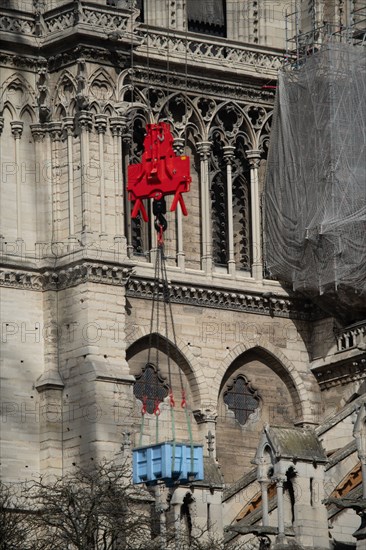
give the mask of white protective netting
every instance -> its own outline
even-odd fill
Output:
[[[295,290],[301,290],[311,296],[332,296],[341,301],[343,306],[366,310],[366,60],[366,48],[347,44],[329,44],[310,56],[298,67],[287,67],[280,71],[268,162],[265,196],[265,231],[266,261],[269,271],[280,280],[291,282]]]

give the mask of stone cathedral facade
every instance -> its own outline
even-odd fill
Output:
[[[351,501],[362,499],[362,473],[365,469],[364,424],[366,345],[366,321],[346,325],[272,278],[265,265],[262,214],[266,164],[278,70],[286,58],[286,38],[325,22],[346,27],[362,7],[362,2],[334,0],[319,1],[155,0],[4,0],[0,8],[0,129],[1,179],[0,212],[1,410],[1,478],[13,482],[44,474],[61,475],[73,467],[131,450],[139,441],[141,403],[136,382],[147,380],[152,398],[162,389],[179,391],[179,379],[184,380],[194,441],[204,445],[207,476],[203,482],[178,490],[171,504],[178,518],[183,495],[193,491],[192,516],[199,525],[224,538],[227,546],[240,543],[243,549],[298,543],[300,548],[364,548],[366,535]],[[165,248],[176,341],[158,330],[150,335],[156,237],[153,223],[131,218],[126,189],[128,164],[140,162],[146,123],[159,121],[170,122],[176,152],[191,157],[191,191],[185,195],[188,218],[179,211],[168,214]],[[155,440],[155,418],[148,410],[142,442],[147,445]],[[160,430],[166,440],[171,436],[167,401],[161,403]],[[188,439],[184,411],[176,410],[177,439]],[[172,375],[168,381],[167,339]]]

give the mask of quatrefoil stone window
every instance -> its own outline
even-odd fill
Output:
[[[228,388],[224,394],[223,398],[224,402],[233,413],[237,421],[242,425],[246,423],[249,417],[259,406],[260,400],[255,389],[254,389],[243,375],[239,375]]]
[[[151,415],[154,411],[156,402],[161,403],[169,393],[169,387],[159,375],[156,367],[149,362],[142,370],[141,374],[136,376],[136,381],[134,385],[133,391],[136,398],[142,401],[146,398],[146,411]]]

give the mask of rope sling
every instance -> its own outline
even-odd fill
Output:
[[[157,233],[157,244],[154,271],[154,278],[152,304],[150,323],[149,343],[147,364],[150,365],[155,342],[155,364],[158,371],[160,362],[160,325],[164,326],[165,347],[168,371],[170,416],[172,441],[172,472],[178,470],[175,468],[176,454],[175,403],[172,378],[172,370],[171,345],[169,341],[169,325],[171,329],[174,349],[177,349],[176,334],[170,294],[164,245],[164,233],[167,228],[167,222],[165,218],[166,208],[165,198],[153,201],[153,213],[155,217],[154,227]],[[194,472],[194,446],[191,421],[188,409],[185,389],[181,370],[178,366],[181,397],[180,407],[184,410],[190,446],[191,472]],[[141,422],[139,443],[142,447],[145,424],[145,416],[147,412],[146,402],[148,398],[146,384],[141,411],[142,417]],[[155,417],[155,442],[159,444],[159,422],[161,401],[156,397],[153,413]],[[153,343],[153,334],[156,334],[156,339]],[[160,320],[161,308],[163,318]]]

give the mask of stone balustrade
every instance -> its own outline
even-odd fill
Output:
[[[343,351],[358,347],[363,347],[364,345],[366,350],[366,321],[362,321],[346,328],[342,329],[336,333],[337,343],[337,351]]]
[[[127,42],[134,36],[134,42],[140,53],[160,58],[168,56],[181,63],[196,64],[201,64],[209,68],[219,69],[246,70],[256,74],[264,72],[270,76],[275,76],[283,61],[283,56],[278,51],[253,45],[243,45],[239,43],[205,35],[202,39],[199,35],[173,30],[169,33],[165,30],[152,29],[136,22],[138,15],[136,10],[131,14],[130,10],[98,5],[87,2],[81,2],[77,5],[71,2],[42,14],[19,13],[15,16],[13,10],[3,9],[0,18],[0,31],[23,35],[37,39],[37,45],[42,45],[42,41],[48,44],[52,42],[53,36],[68,29],[76,28],[93,33],[102,34],[106,37],[113,37],[118,41]]]

